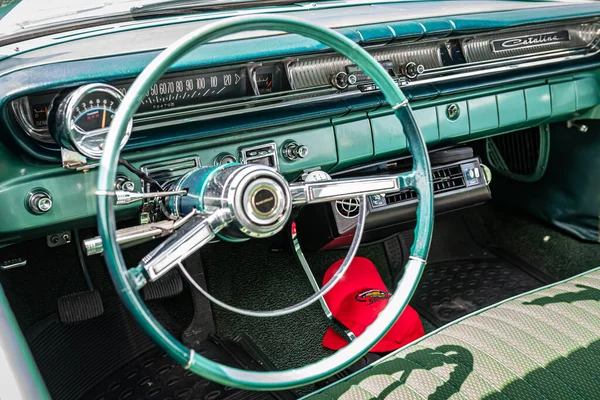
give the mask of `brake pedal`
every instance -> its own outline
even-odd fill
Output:
[[[145,301],[161,299],[173,297],[183,292],[183,283],[180,275],[177,270],[173,269],[167,273],[157,281],[149,282],[142,288],[142,296]]]
[[[104,311],[102,300],[99,292],[95,290],[75,293],[58,298],[57,302],[60,321],[65,324],[69,324],[88,320],[102,315]]]

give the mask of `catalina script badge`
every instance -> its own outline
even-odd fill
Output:
[[[491,41],[492,50],[495,52],[499,52],[513,50],[523,48],[527,48],[548,45],[561,42],[566,42],[570,41],[570,35],[568,30],[562,30],[564,31],[559,31],[547,33],[521,36]]]

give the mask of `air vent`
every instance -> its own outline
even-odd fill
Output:
[[[199,157],[191,157],[185,158],[168,160],[156,163],[148,164],[142,166],[142,171],[160,183],[164,190],[168,190],[178,179],[191,170],[197,168],[201,165]],[[149,189],[145,183],[144,185],[145,190]]]
[[[460,165],[451,166],[432,170],[434,194],[438,194],[446,192],[458,190],[467,187],[464,175]],[[386,205],[395,204],[412,200],[417,198],[416,192],[412,190],[407,190],[394,194],[388,195],[385,197]]]
[[[545,124],[544,126],[525,129],[486,139],[486,151],[490,164],[495,170],[504,175],[520,181],[531,182],[539,180],[544,175],[549,154],[549,127]]]
[[[357,198],[352,198],[348,199],[340,200],[336,201],[336,210],[342,217],[347,218],[352,218],[356,217],[359,213],[360,209],[360,200]]]

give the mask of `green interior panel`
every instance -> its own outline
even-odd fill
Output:
[[[224,153],[228,153],[233,154],[237,159],[240,149],[257,145],[273,142],[276,144],[279,150],[285,142],[292,141],[297,142],[298,144],[307,146],[309,150],[308,156],[303,159],[289,161],[279,154],[279,161],[280,171],[284,174],[292,174],[304,171],[302,170],[320,166],[325,171],[337,163],[336,145],[333,127],[329,125],[315,128],[294,131],[267,139],[259,139],[240,143],[236,142],[229,144],[201,150],[198,152],[202,165],[212,165],[219,154]]]
[[[600,180],[600,136],[589,132],[597,132],[600,127],[600,120],[585,120],[585,124],[589,127],[589,131],[584,133],[572,128],[567,128],[566,124],[560,122],[551,125],[550,134],[551,143],[548,164],[544,176],[536,182],[530,183],[520,182],[497,175],[492,182],[492,189],[496,198],[512,206],[529,212],[541,219],[570,233],[584,240],[600,243],[600,197],[598,189]]]
[[[567,82],[558,83],[550,85],[552,106],[552,116],[555,116],[573,113],[576,111],[577,105],[575,87],[574,81],[569,81]]]
[[[459,115],[454,119],[449,118],[447,114],[447,109],[450,104],[436,107],[441,142],[450,139],[469,135],[470,130],[469,123],[469,114],[466,101],[460,101],[462,102],[452,103],[457,105],[459,109]]]
[[[0,244],[8,243],[34,235],[39,236],[67,229],[71,229],[87,225],[93,222],[96,212],[96,203],[95,192],[97,177],[97,170],[93,169],[87,172],[77,172],[64,170],[60,167],[53,170],[49,170],[30,165],[20,170],[25,174],[31,173],[35,178],[25,179],[16,174],[12,174],[14,169],[0,163],[1,175],[18,177],[12,180],[4,181],[0,187],[0,207],[3,211],[2,223],[0,223]],[[44,214],[34,214],[28,211],[26,200],[28,193],[35,189],[41,189],[52,195],[53,205],[51,210]],[[139,205],[132,204],[125,206],[119,206],[117,211],[119,216],[132,215],[137,210]],[[122,168],[118,172],[128,176],[136,184],[136,189],[140,189],[140,180]],[[5,148],[0,146],[0,154],[10,163],[11,157],[6,157]],[[12,166],[20,166],[17,162]]]
[[[499,125],[497,100],[495,96],[488,96],[467,101],[470,124],[470,129],[472,133],[497,129]]]
[[[437,115],[435,108],[431,107],[432,108],[426,108],[414,111],[414,115],[417,122],[427,145],[430,146],[434,145],[438,143],[440,139],[438,122]]]
[[[390,114],[377,116],[370,112],[369,115],[373,137],[374,151],[377,158],[392,156],[397,156],[399,152],[407,148],[407,140],[403,132],[401,124],[398,121],[394,114]]]
[[[524,92],[521,90],[517,91],[505,93],[497,95],[498,111],[499,127],[505,127],[517,126],[526,122],[527,118]]]
[[[597,80],[590,78],[575,80],[575,86],[577,106],[577,110],[587,109],[595,106],[600,103],[600,92]]]
[[[530,88],[524,90],[526,107],[527,118],[528,122],[540,122],[552,116],[551,98],[548,84],[541,86]]]
[[[279,157],[281,170],[288,178],[295,178],[302,170],[320,166],[325,170],[334,171],[356,163],[367,162],[374,157],[383,158],[389,156],[391,143],[386,141],[400,125],[393,123],[390,109],[383,105],[379,110],[359,113],[335,119],[319,118],[287,125],[205,138],[201,141],[182,143],[170,146],[160,146],[153,149],[126,153],[125,157],[137,167],[146,163],[189,156],[199,156],[203,165],[211,165],[218,153],[227,152],[237,156],[241,147],[273,141],[280,147],[286,140],[294,140],[309,147],[308,158],[291,162]],[[500,95],[504,108],[513,93],[521,94],[518,101],[523,109],[514,111],[523,119],[511,119],[515,124],[502,128],[498,127],[499,104],[495,103],[497,87],[411,102],[415,116],[429,149],[440,143],[444,145],[469,141],[513,130],[517,127],[536,126],[549,120],[558,121],[575,117],[600,103],[600,87],[596,74],[565,75],[560,81],[549,82],[542,80],[501,87],[509,93]],[[6,243],[21,237],[41,236],[58,231],[61,225],[73,227],[75,222],[89,225],[96,211],[92,205],[94,169],[86,174],[63,170],[59,164],[35,164],[16,157],[5,148],[0,146],[0,206],[7,211],[0,227],[0,243]],[[38,186],[50,190],[57,205],[50,213],[41,216],[31,214],[24,209],[24,197],[28,191]],[[446,115],[446,107],[454,102],[460,106],[460,114],[457,121],[450,121]],[[122,209],[133,216],[138,205],[134,204]],[[504,124],[509,116],[505,110],[502,114]],[[74,195],[84,190],[86,195],[81,198]],[[406,148],[404,141],[398,145]],[[69,206],[76,197],[76,204]]]
[[[345,117],[333,119],[332,121],[334,128],[338,159],[338,163],[334,169],[336,171],[355,164],[367,161],[372,158],[374,153],[373,144],[373,139],[371,131],[371,127],[366,113],[360,113]]]

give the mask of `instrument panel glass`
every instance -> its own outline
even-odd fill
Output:
[[[156,83],[151,88],[145,95],[138,109],[140,113],[193,105],[199,103],[212,102],[247,96],[247,75],[245,67],[237,69],[225,70],[212,72],[192,73],[170,75],[162,78]],[[119,91],[125,95],[130,86],[131,82],[113,84]]]

